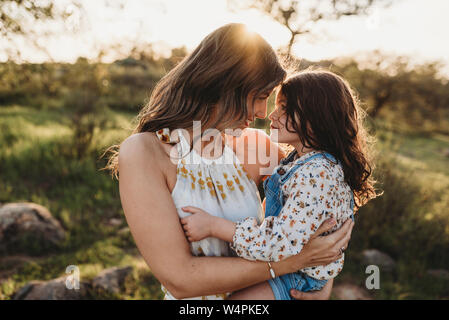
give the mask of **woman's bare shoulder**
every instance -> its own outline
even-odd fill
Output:
[[[161,156],[163,152],[163,147],[160,145],[162,144],[155,134],[150,132],[134,133],[128,137],[121,143],[119,153],[119,162],[123,161],[135,163],[139,163],[140,161],[144,161],[146,163],[152,162],[154,164],[155,160],[157,162]]]

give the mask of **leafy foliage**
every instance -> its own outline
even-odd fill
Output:
[[[323,0],[319,1],[297,0],[248,0],[242,1],[228,0],[228,5],[235,10],[243,8],[253,8],[261,11],[269,16],[275,21],[287,28],[290,33],[290,39],[285,52],[290,55],[293,46],[297,38],[311,33],[314,25],[323,20],[330,21],[339,19],[346,16],[362,15],[366,15],[375,4],[388,5],[392,1],[382,0],[364,0],[360,1],[348,0]]]
[[[151,51],[142,52],[136,51],[129,58],[106,64],[79,59],[76,63],[17,64],[9,61],[0,65],[0,202],[32,201],[46,206],[69,234],[62,247],[46,250],[37,246],[28,262],[4,266],[0,273],[0,299],[9,299],[16,290],[28,281],[37,279],[46,280],[62,275],[66,266],[76,261],[83,275],[92,277],[104,268],[119,265],[136,265],[136,271],[126,281],[124,292],[113,296],[98,295],[94,297],[117,299],[158,299],[162,298],[159,285],[138,253],[131,234],[122,228],[126,225],[120,203],[117,182],[101,169],[107,164],[100,157],[106,147],[121,141],[130,134],[132,121],[154,85],[186,52],[180,48],[169,58],[155,58]],[[398,262],[397,274],[382,276],[382,289],[375,296],[382,299],[442,298],[449,296],[448,286],[426,276],[426,269],[446,268],[449,264],[449,220],[446,212],[449,204],[449,175],[445,150],[449,150],[447,102],[449,82],[438,74],[438,63],[411,67],[407,59],[373,55],[368,64],[350,59],[314,63],[301,60],[300,68],[321,65],[343,75],[355,88],[368,111],[384,96],[384,101],[371,116],[372,125],[378,139],[379,152],[376,175],[384,194],[360,210],[342,276],[363,281],[365,276],[360,267],[360,251],[367,248],[376,248],[389,254]],[[120,226],[113,226],[107,222],[112,218],[124,220]],[[256,127],[266,128],[267,121],[257,120]],[[32,249],[31,240],[24,239],[24,245]],[[274,98],[269,99],[269,109],[273,108]]]

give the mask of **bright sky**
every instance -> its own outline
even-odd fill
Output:
[[[97,53],[99,48],[115,43],[126,45],[133,42],[144,43],[156,43],[156,48],[162,49],[168,46],[185,46],[189,49],[194,48],[205,35],[222,25],[231,22],[242,22],[261,34],[275,48],[288,42],[289,34],[286,29],[258,11],[231,12],[227,9],[226,0],[127,0],[124,4],[124,8],[120,9],[114,0],[100,0],[90,1],[84,0],[83,4],[86,10],[82,17],[82,31],[77,35],[63,34],[42,42],[55,61],[73,61],[79,56],[94,57]],[[350,55],[358,55],[364,52],[379,49],[387,53],[408,55],[419,60],[439,59],[449,65],[449,44],[447,32],[449,28],[449,0],[395,0],[390,8],[374,8],[368,17],[349,17],[334,23],[320,23],[314,32],[317,36],[312,39],[302,37],[292,50],[299,57],[314,60]],[[45,56],[33,50],[27,49],[24,43],[20,48],[24,59],[38,62],[44,60]],[[3,43],[0,49],[0,60],[6,59],[2,51]],[[111,7],[106,6],[106,2],[111,3]]]

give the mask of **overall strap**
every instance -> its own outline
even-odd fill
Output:
[[[330,154],[326,152],[322,152],[311,156],[305,159],[300,161],[293,166],[285,175],[281,177],[280,182],[283,183],[290,178],[291,175],[300,167],[305,164],[314,159],[320,158],[324,158],[329,160],[333,162],[337,162],[337,160]]]

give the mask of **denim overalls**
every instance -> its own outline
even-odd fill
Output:
[[[265,205],[265,217],[270,216],[278,216],[284,204],[282,189],[283,186],[292,175],[303,165],[313,159],[320,158],[326,158],[333,162],[337,162],[333,156],[328,153],[319,153],[309,157],[302,161],[300,161],[291,167],[287,172],[282,168],[280,167],[268,178],[263,182],[266,200]],[[280,276],[269,280],[269,283],[273,291],[276,300],[292,300],[289,290],[293,288],[305,292],[315,290],[320,290],[327,282],[327,280],[319,280],[311,277],[300,271],[297,272]],[[291,162],[297,154],[296,150],[292,152],[285,158],[281,160],[281,165],[285,165]],[[351,209],[353,212],[354,204],[354,200],[352,196],[351,203]],[[353,213],[350,217],[354,220]]]

